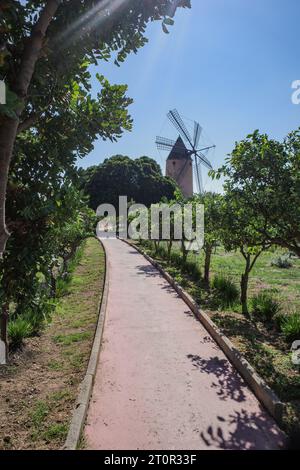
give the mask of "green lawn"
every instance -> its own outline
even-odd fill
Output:
[[[264,252],[258,259],[251,273],[249,287],[249,297],[256,293],[262,289],[272,289],[276,298],[281,302],[283,307],[287,312],[296,311],[300,312],[300,259],[295,257],[291,258],[292,267],[288,269],[277,268],[270,264],[273,260],[286,253],[284,250],[278,249]],[[239,252],[234,252],[226,253],[222,247],[218,247],[212,257],[212,262],[211,269],[212,275],[217,274],[223,274],[233,279],[238,286],[240,282],[240,277],[244,267],[244,260],[242,256]],[[202,251],[199,255],[190,254],[188,259],[196,259],[202,269],[204,263],[204,256]]]

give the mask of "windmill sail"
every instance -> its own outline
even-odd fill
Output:
[[[177,110],[175,110],[177,109],[170,111],[167,116],[179,132],[183,139],[189,143],[192,147],[192,140],[188,130],[187,129],[184,123]]]
[[[194,132],[192,138],[188,129],[183,120],[175,108],[166,115],[180,135],[176,141],[163,137],[157,136],[156,141],[157,149],[168,151],[169,155],[167,161],[166,175],[172,177],[177,183],[186,197],[193,196],[193,179],[195,179],[198,193],[203,193],[204,189],[202,178],[202,165],[208,169],[212,169],[212,165],[206,155],[210,149],[215,147],[214,145],[208,146],[198,149],[202,133],[202,128],[198,122],[194,121]]]
[[[197,149],[201,135],[202,131],[202,128],[199,123],[195,122],[194,123],[194,149]]]

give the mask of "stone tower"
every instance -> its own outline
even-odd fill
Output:
[[[188,198],[193,196],[193,166],[192,159],[181,137],[179,136],[176,142],[167,159],[166,166],[166,175],[174,179],[182,191],[183,195]]]

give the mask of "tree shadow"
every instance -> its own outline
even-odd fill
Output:
[[[147,278],[148,277],[161,277],[161,275],[160,273],[154,266],[150,265],[139,265],[141,266],[137,266],[138,274],[145,274]]]
[[[218,356],[205,359],[197,355],[190,354],[186,357],[191,360],[194,366],[199,372],[215,376],[216,381],[212,382],[212,388],[216,389],[218,397],[222,400],[232,399],[238,402],[242,402],[246,400],[246,397],[244,391],[246,389],[246,385],[244,381],[232,367],[227,359],[220,359]]]
[[[146,276],[147,277],[155,278],[159,278],[164,282],[161,286],[161,288],[171,294],[177,298],[180,298],[179,294],[178,294],[172,286],[166,281],[164,279],[161,273],[154,266],[150,265],[141,265],[136,267],[137,269],[138,274],[141,274]]]
[[[127,252],[130,254],[140,255],[140,253],[136,250],[131,249]]]
[[[263,411],[259,413],[249,412],[243,409],[241,411],[237,411],[232,414],[226,419],[220,416],[217,417],[221,425],[215,427],[209,426],[205,432],[201,432],[200,436],[206,446],[227,450],[267,450],[284,448],[286,444],[284,436],[279,430],[271,418]],[[225,437],[224,429],[233,428],[233,430],[226,433],[228,437]]]

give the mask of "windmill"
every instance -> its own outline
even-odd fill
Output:
[[[158,149],[170,152],[166,164],[166,176],[170,176],[177,182],[183,193],[187,197],[193,196],[193,177],[195,177],[198,192],[203,193],[204,189],[202,179],[202,172],[201,165],[209,169],[213,168],[207,157],[208,152],[216,146],[214,145],[198,148],[202,132],[202,128],[199,123],[194,122],[194,134],[192,138],[188,129],[183,120],[176,109],[169,112],[167,116],[180,135],[176,141],[166,138],[158,136],[155,141]]]

